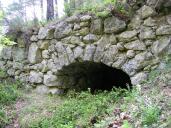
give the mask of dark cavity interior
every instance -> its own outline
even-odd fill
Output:
[[[113,87],[118,87],[127,89],[127,88],[132,86],[131,81],[129,75],[128,75],[124,72],[122,70],[110,67],[102,63],[98,63],[87,61],[83,62],[76,62],[64,67],[58,72],[59,80],[64,87],[68,89],[74,89],[77,91],[88,90],[86,89],[90,88],[92,93],[98,90],[106,90],[110,91]]]

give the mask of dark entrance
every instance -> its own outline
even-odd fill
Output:
[[[87,90],[89,87],[91,90],[91,92],[93,92],[97,90],[106,90],[110,91],[113,87],[118,87],[127,89],[127,88],[132,86],[131,81],[129,75],[128,75],[124,72],[122,70],[110,67],[102,63],[98,63],[87,61],[83,62],[76,62],[64,67],[59,71],[58,75],[62,85],[69,89],[74,89],[77,91]]]

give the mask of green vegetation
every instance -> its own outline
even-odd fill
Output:
[[[116,12],[117,16],[119,16],[118,14],[120,14],[120,16],[128,16],[129,17],[131,13],[131,10],[127,3],[123,3],[122,1],[116,0],[92,0],[94,1],[86,0],[87,1],[81,0],[83,1],[76,0],[72,0],[68,3],[65,3],[65,13],[69,16],[73,15],[75,13],[80,12],[78,13],[90,12],[96,15],[97,16],[101,17],[105,17],[112,14],[115,15]]]
[[[7,115],[7,109],[6,111],[5,106],[7,106],[13,103],[15,103],[15,102],[20,96],[19,89],[18,91],[19,87],[20,84],[17,82],[11,83],[13,82],[1,82],[0,85],[0,127],[2,127],[6,124],[7,124],[10,119]]]

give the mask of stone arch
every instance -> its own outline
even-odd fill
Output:
[[[120,69],[114,68],[106,65],[106,64],[100,62],[86,61],[81,61],[83,62],[76,61],[78,62],[74,62],[66,66],[63,66],[61,70],[58,71],[57,75],[58,79],[58,83],[61,84],[64,89],[73,89],[77,91],[87,90],[89,87],[91,90],[91,92],[93,92],[97,90],[106,90],[110,91],[113,87],[128,89],[132,87],[131,80],[128,74],[123,71]]]

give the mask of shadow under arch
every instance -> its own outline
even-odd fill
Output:
[[[81,91],[86,90],[89,88],[90,88],[92,93],[93,93],[98,90],[106,90],[110,91],[113,87],[119,88],[118,87],[126,89],[128,89],[128,87],[132,87],[131,81],[129,75],[120,69],[115,69],[117,68],[110,67],[102,63],[95,62],[89,61],[85,61],[81,62],[75,62],[63,67],[58,73],[57,75],[60,82],[66,89],[73,89],[77,91]]]

